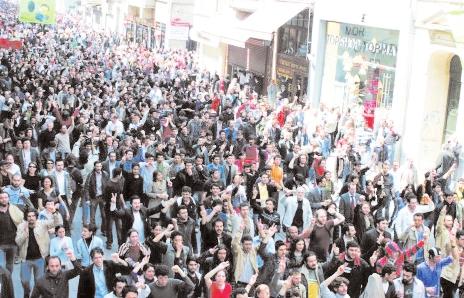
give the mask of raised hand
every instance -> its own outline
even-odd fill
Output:
[[[217,250],[217,246],[213,246],[215,247],[209,249],[208,252],[209,250],[209,254],[213,255]]]
[[[117,194],[116,193],[112,193],[111,196],[111,203],[114,203],[115,204],[117,200]]]
[[[218,267],[220,267],[221,270],[223,270],[229,266],[230,265],[229,261],[225,261],[227,262],[221,262]]]

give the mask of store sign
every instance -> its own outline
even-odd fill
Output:
[[[307,65],[302,65],[287,59],[281,59],[283,58],[279,59],[278,60],[278,67],[280,67],[281,68],[283,72],[294,72],[292,71],[303,73],[307,73],[308,71]],[[283,70],[282,68],[287,68],[287,70]]]
[[[190,24],[178,18],[172,19],[169,28],[169,37],[170,39],[179,40],[188,40],[189,38],[189,34]]]
[[[363,103],[367,112],[371,114],[374,108],[380,106],[388,108],[392,105],[398,47],[399,31],[335,22],[327,22],[327,30],[324,63],[324,74],[321,94],[321,98],[329,98],[336,101],[340,106],[348,103],[359,102]]]

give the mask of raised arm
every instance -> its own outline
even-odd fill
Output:
[[[222,270],[225,270],[230,264],[228,261],[226,262],[222,262],[212,270],[205,275],[204,277],[205,283],[208,289],[211,287],[212,283],[211,278],[218,272]]]

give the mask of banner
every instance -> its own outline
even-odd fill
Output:
[[[19,20],[22,22],[32,23],[47,24],[56,24],[56,4],[55,0],[20,0],[19,15]]]
[[[20,40],[11,40],[3,38],[0,38],[0,48],[17,49],[21,48],[23,44],[24,43]]]

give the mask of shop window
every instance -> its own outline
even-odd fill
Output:
[[[312,14],[310,15],[307,10],[304,10],[286,23],[286,24],[279,29],[279,52],[290,56],[294,56],[305,57],[308,52],[308,30],[311,35],[312,27]]]
[[[445,139],[455,133],[459,103],[461,86],[462,65],[460,59],[457,55],[454,55],[450,61],[449,80],[448,94],[447,103],[447,108],[445,128],[444,135]]]

